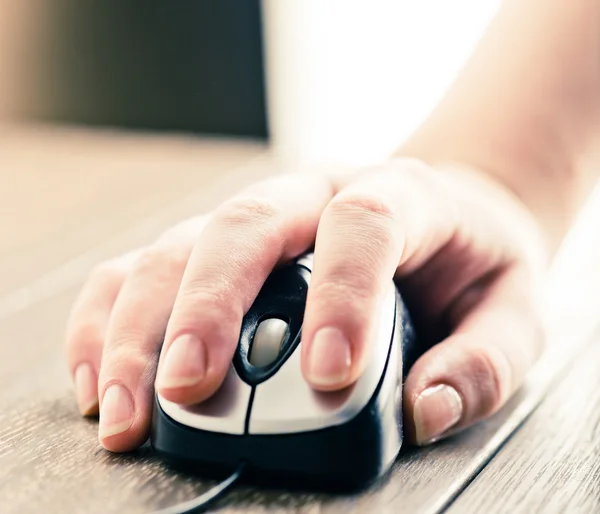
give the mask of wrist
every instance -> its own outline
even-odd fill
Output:
[[[461,168],[492,180],[506,189],[520,201],[529,211],[537,222],[550,252],[554,252],[561,243],[582,203],[582,175],[579,171],[580,164],[556,146],[547,143],[513,148],[503,145],[501,141],[494,146],[490,140],[485,141],[484,137],[469,139],[476,144],[470,144],[457,138],[456,132],[449,137],[424,137],[420,133],[404,145],[397,154],[419,159],[440,170]]]
[[[590,190],[597,171],[585,164],[600,133],[600,19],[600,3],[592,0],[577,2],[549,2],[542,0],[511,0],[504,2],[473,53],[444,97],[401,150],[401,154],[417,158],[434,165],[441,162],[457,162],[479,170],[509,188],[534,214],[553,250],[559,245]]]

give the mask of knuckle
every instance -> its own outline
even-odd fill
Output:
[[[70,348],[81,347],[86,348],[100,346],[104,343],[104,332],[100,324],[92,321],[79,321],[74,323],[69,328],[69,332],[67,338],[67,347]]]
[[[240,196],[225,202],[217,212],[217,215],[221,222],[236,226],[240,225],[245,226],[250,224],[259,225],[265,225],[273,224],[277,217],[279,209],[273,202],[264,197],[256,196]]]
[[[183,272],[188,262],[190,250],[182,245],[170,245],[156,244],[141,252],[133,266],[132,274],[145,277],[151,276],[156,280],[167,280],[175,276],[180,276]]]
[[[468,349],[467,357],[468,367],[473,378],[475,387],[479,400],[477,408],[479,415],[486,416],[496,412],[502,405],[507,394],[510,384],[510,379],[507,379],[508,371],[508,363],[500,350],[490,345],[483,346],[475,346]]]
[[[111,285],[122,282],[127,273],[125,270],[117,265],[112,261],[106,261],[95,266],[92,270],[89,277],[88,282],[92,284]]]
[[[123,361],[128,367],[130,362],[140,362],[147,363],[150,357],[159,351],[160,345],[154,344],[156,339],[162,340],[162,336],[158,334],[149,334],[130,326],[121,327],[109,335],[104,351],[105,360],[110,363]]]
[[[333,213],[345,216],[373,218],[381,220],[395,220],[395,215],[394,208],[384,199],[378,195],[354,192],[342,192],[335,197],[330,203],[328,207]]]
[[[323,282],[314,285],[311,298],[316,299],[318,304],[323,304],[329,306],[334,306],[336,310],[347,312],[363,313],[365,304],[371,303],[374,299],[372,282],[359,274],[355,274],[350,280],[348,277],[338,279],[334,276]]]
[[[392,207],[385,201],[377,197],[352,194],[351,196],[346,194],[342,197],[335,198],[326,209],[328,215],[339,228],[344,228],[347,236],[359,244],[361,256],[366,259],[366,264],[369,268],[392,248],[394,248],[397,241],[397,236],[402,233],[397,226],[398,221]]]
[[[112,329],[107,339],[106,351],[109,356],[116,352],[127,351],[131,351],[135,348],[141,347],[141,341],[144,340],[144,334],[139,330],[134,329],[131,325],[124,325]]]
[[[200,312],[203,325],[213,325],[213,321],[218,324],[229,323],[241,317],[241,309],[239,303],[233,299],[237,298],[229,286],[216,284],[205,284],[194,283],[181,290],[177,298],[176,311],[176,317],[178,324],[197,324],[200,319]]]
[[[127,379],[138,378],[146,373],[146,370],[154,365],[158,359],[158,355],[141,352],[138,348],[125,345],[110,348],[103,356],[99,380],[102,383],[116,379]]]
[[[286,237],[281,226],[283,218],[277,205],[271,200],[265,196],[243,196],[235,198],[225,203],[215,214],[215,219],[218,224],[232,230],[248,238],[250,233],[253,239],[268,248],[276,249],[281,253],[285,247]]]

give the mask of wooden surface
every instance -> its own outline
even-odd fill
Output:
[[[457,500],[448,512],[454,514],[466,512],[557,513],[595,513],[600,511],[600,338],[596,338],[573,364],[565,375],[557,379],[551,393],[531,417]]]
[[[216,180],[223,179],[224,173],[245,165],[265,151],[263,144],[210,140],[196,141],[189,138],[170,138],[72,130],[14,129],[0,127],[0,258],[3,264],[0,274],[0,294],[4,294],[30,282],[44,273],[93,248],[152,216],[160,216],[165,209],[172,211],[177,202],[190,201],[189,194]],[[225,191],[221,189],[213,191],[214,198],[197,199],[201,208],[208,208],[217,203]],[[235,182],[227,188],[236,189]],[[185,212],[174,212],[175,217]],[[237,177],[245,180],[244,173]]]
[[[208,209],[248,182],[278,172],[261,144],[64,131],[0,129],[1,226],[0,231],[0,513],[56,512],[61,513],[147,512],[191,498],[208,485],[202,480],[166,469],[147,447],[127,456],[111,455],[98,445],[96,423],[78,416],[63,356],[64,323],[72,301],[90,268],[103,259],[148,242],[175,221]],[[562,287],[572,286],[571,292],[554,296],[552,307],[562,313],[560,318],[553,316],[551,350],[532,373],[527,384],[497,416],[458,437],[424,450],[406,449],[386,481],[359,495],[338,497],[281,491],[258,491],[241,486],[220,502],[224,512],[401,512],[437,513],[454,503],[459,512],[481,512],[475,488],[487,471],[476,478],[500,448],[492,466],[504,455],[501,446],[536,407],[563,367],[573,360],[578,348],[591,340],[593,324],[588,322],[599,312],[591,301],[582,309],[564,299],[576,291],[575,282],[563,279]],[[590,440],[580,439],[580,450],[593,452]],[[567,332],[565,320],[579,328]],[[586,372],[594,371],[594,365],[586,363]],[[577,405],[588,405],[580,396]],[[566,431],[570,421],[561,421]]]
[[[562,273],[556,273],[555,288],[557,292],[548,306],[548,316],[554,316],[553,321],[549,322],[555,335],[555,346],[547,356],[552,362],[542,377],[532,378],[537,384],[546,383],[548,393],[540,405],[493,459],[464,491],[448,511],[449,514],[459,514],[464,512],[509,513],[600,513],[600,325],[600,246],[598,242],[598,224],[600,220],[600,192],[596,190],[596,196],[574,234],[572,248],[584,248],[574,260],[566,258],[561,261]]]

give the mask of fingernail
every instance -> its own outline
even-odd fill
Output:
[[[133,423],[134,419],[134,409],[132,397],[125,387],[118,384],[113,384],[106,391],[102,402],[99,427],[99,436],[100,440],[123,432],[129,429]]]
[[[447,385],[441,384],[424,390],[417,398],[414,405],[414,418],[417,444],[422,445],[433,443],[449,429],[456,425],[461,418],[463,410],[462,399],[455,389]]]
[[[97,414],[98,410],[98,387],[95,373],[91,365],[84,363],[77,367],[74,378],[75,386],[75,391],[79,410],[82,416],[87,416]]]
[[[198,383],[204,378],[206,367],[206,358],[204,346],[199,339],[191,335],[183,335],[176,339],[171,345],[167,352],[157,383],[158,388],[171,388],[186,387],[194,385]]]
[[[348,379],[350,374],[351,358],[351,352],[350,343],[340,330],[333,328],[323,328],[318,331],[314,337],[309,352],[307,379],[316,386],[333,386],[344,383]]]

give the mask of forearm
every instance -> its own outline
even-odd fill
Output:
[[[575,0],[570,2],[541,0],[506,0],[467,64],[444,98],[425,122],[397,153],[418,157],[431,163],[456,162],[475,167],[491,175],[511,188],[535,214],[546,234],[550,246],[554,248],[559,243],[595,179],[595,168],[584,164],[600,132],[600,0]]]

